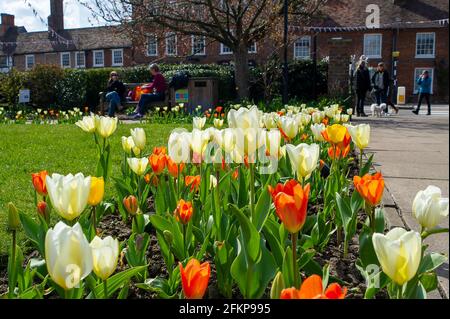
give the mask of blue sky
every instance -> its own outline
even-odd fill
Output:
[[[42,31],[47,29],[47,26],[41,22],[39,18],[34,16],[33,11],[28,5],[29,2],[42,18],[46,21],[50,11],[50,0],[0,0],[0,13],[6,13],[15,15],[16,25],[25,26],[28,31]],[[64,22],[66,28],[90,27],[90,26],[102,24],[95,20],[88,9],[79,4],[77,0],[64,0],[64,13],[65,17]]]

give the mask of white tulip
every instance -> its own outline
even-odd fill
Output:
[[[215,128],[219,129],[223,127],[224,121],[225,120],[219,119],[214,119],[213,123]]]
[[[361,124],[356,126],[346,125],[346,126],[354,144],[361,150],[365,149],[369,144],[370,140],[370,125],[368,124]]]
[[[319,123],[321,124],[315,124],[311,125],[311,130],[313,134],[315,140],[319,142],[323,142],[324,140],[323,135],[322,137],[322,132],[325,131],[326,127],[323,123]]]
[[[210,188],[209,186],[210,189],[217,187],[218,182],[217,178],[213,175],[210,175],[210,186],[209,184]]]
[[[189,162],[190,158],[190,146],[191,142],[192,134],[184,130],[179,130],[171,133],[169,137],[168,144],[168,154],[171,159],[177,164]]]
[[[134,140],[132,136],[128,137],[122,136],[122,145],[123,149],[127,154],[131,154],[133,151],[133,154],[137,156],[140,155],[141,151],[135,144]]]
[[[116,116],[115,118],[100,116],[95,116],[95,122],[97,133],[104,138],[108,138],[109,137],[115,132],[117,128],[118,119]]]
[[[58,222],[54,228],[47,231],[45,239],[45,259],[48,272],[53,281],[65,290],[69,290],[78,286],[80,282],[90,274],[93,268],[93,261],[92,252],[88,242],[79,223],[76,223],[72,228],[62,222]]]
[[[292,165],[293,169],[295,169],[297,174],[297,179],[303,178],[308,179],[313,171],[317,168],[318,164],[320,150],[319,145],[315,144],[308,145],[303,143],[296,146],[292,145],[293,144],[286,145],[286,150]]]
[[[92,116],[84,116],[83,119],[75,123],[75,125],[79,127],[84,131],[88,133],[93,133],[96,131],[95,118]]]
[[[323,114],[319,111],[317,111],[312,114],[312,119],[313,123],[317,124],[321,123],[323,119]]]
[[[148,165],[148,158],[146,157],[142,158],[128,158],[127,161],[129,165],[133,172],[139,176],[145,175],[144,174]]]
[[[110,235],[102,240],[102,239],[96,236],[90,244],[92,250],[93,262],[93,270],[96,275],[103,280],[107,279],[113,274],[116,269],[118,261],[119,253],[119,243],[117,239],[113,239]]]
[[[353,109],[352,108],[348,108],[350,109],[346,109],[348,110],[346,111],[349,116],[351,116],[353,113]]]
[[[131,135],[135,145],[141,150],[144,150],[146,145],[146,134],[143,128],[134,128],[136,129],[131,129]]]
[[[55,174],[46,177],[46,184],[50,200],[53,206],[60,216],[69,221],[71,221],[78,217],[84,210],[87,205],[90,191],[91,177],[84,177],[83,173],[79,173],[74,176],[70,174],[66,176]]]
[[[195,129],[202,130],[206,123],[206,117],[201,118],[199,117],[194,117],[193,120],[193,128]]]
[[[270,130],[271,129],[278,128],[278,124],[279,116],[277,113],[266,113],[262,116],[262,120],[266,129]]]
[[[242,129],[255,128],[260,128],[260,118],[261,114],[256,106],[254,106],[249,109],[245,108],[240,108],[237,110],[231,110],[228,114],[228,124],[230,128],[238,128]]]
[[[279,123],[279,124],[281,128],[285,134],[289,139],[293,139],[297,136],[298,132],[298,124],[296,120],[292,118],[284,116],[280,118]]]
[[[448,216],[449,210],[449,198],[442,198],[441,189],[435,186],[429,186],[424,190],[422,190],[417,193],[414,199],[412,206],[412,211],[413,215],[417,220],[422,227],[427,229],[431,229],[435,227],[439,224]]]
[[[394,228],[385,235],[378,233],[373,234],[372,240],[375,252],[382,268],[383,272],[395,282],[399,285],[403,285],[410,280],[416,275],[421,260],[422,242],[420,234],[414,231],[409,231],[409,232],[402,228]]]

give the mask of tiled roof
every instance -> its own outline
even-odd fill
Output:
[[[14,53],[16,54],[39,53],[65,51],[77,51],[116,48],[125,48],[133,46],[130,38],[122,33],[118,33],[118,28],[110,25],[105,27],[97,27],[74,29],[67,29],[58,33],[60,42],[47,31],[39,32],[31,32],[18,34],[14,42],[16,42]],[[70,42],[65,42],[66,39]]]
[[[439,23],[431,23],[431,21],[441,20],[449,18],[449,4],[448,0],[328,0],[325,6],[321,9],[322,17],[313,23],[313,27],[364,27],[366,23],[366,18],[370,13],[366,12],[367,5],[374,4],[379,5],[380,11],[380,25],[386,27],[392,27],[393,24],[399,23],[401,27],[416,27],[439,26]]]

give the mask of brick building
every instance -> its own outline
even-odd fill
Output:
[[[48,30],[40,32],[27,32],[24,27],[15,26],[13,15],[1,14],[0,35],[0,71],[6,71],[13,67],[22,70],[28,70],[37,64],[49,64],[58,65],[64,68],[83,68],[121,66],[128,66],[132,64],[132,43],[129,38],[119,32],[119,28],[112,26],[72,29],[64,29],[63,0],[50,0],[51,14],[48,18]]]
[[[380,61],[384,61],[387,67],[396,77],[396,85],[406,87],[407,100],[412,101],[416,93],[415,78],[425,69],[429,70],[433,80],[434,101],[448,102],[448,89],[449,47],[448,32],[449,2],[445,0],[328,0],[316,21],[306,28],[290,27],[295,37],[289,50],[289,59],[311,59],[315,51],[318,59],[333,56],[335,42],[341,38],[346,47],[339,46],[340,56],[351,55],[359,56],[363,54],[369,58],[369,65],[374,66]],[[64,29],[63,0],[50,0],[51,12],[49,19],[49,30],[41,32],[26,32],[25,28],[14,26],[14,16],[3,14],[0,29],[0,70],[7,70],[13,66],[24,71],[39,63],[47,63],[56,64],[62,67],[82,68],[120,66],[130,66],[154,62],[227,63],[233,60],[233,53],[224,45],[204,38],[174,34],[169,29],[163,38],[150,34],[138,44],[119,32],[119,27],[100,27],[76,29]],[[250,64],[262,64],[269,54],[277,50],[268,42],[253,44],[249,49]],[[398,54],[397,58],[392,57],[394,52]]]

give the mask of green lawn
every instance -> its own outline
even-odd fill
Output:
[[[10,241],[10,237],[6,231],[7,219],[6,204],[11,201],[15,204],[20,211],[32,215],[36,214],[34,206],[34,191],[31,181],[31,173],[46,170],[51,174],[56,173],[64,174],[81,172],[87,175],[95,174],[96,162],[96,149],[92,135],[85,133],[74,125],[0,125],[0,256],[6,254]],[[119,167],[122,156],[121,136],[130,136],[130,129],[136,127],[142,127],[146,130],[148,144],[146,152],[150,152],[154,146],[167,145],[167,140],[171,131],[180,125],[163,125],[153,124],[131,125],[119,125],[117,132],[111,137],[113,161],[113,175],[119,173]],[[106,190],[106,198],[114,196],[114,189],[110,182]],[[19,244],[24,237],[21,233],[19,237]]]

